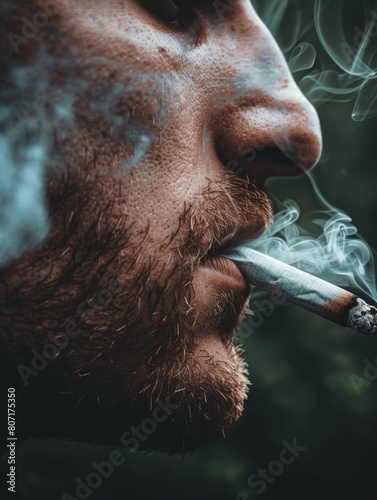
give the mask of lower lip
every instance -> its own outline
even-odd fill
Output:
[[[205,267],[210,268],[217,272],[230,277],[236,281],[240,286],[245,287],[246,282],[241,272],[236,264],[231,260],[225,257],[216,255],[211,256],[206,258],[202,265]]]

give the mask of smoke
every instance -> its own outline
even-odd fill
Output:
[[[318,0],[305,4],[296,0],[273,0],[265,3],[258,0],[255,3],[262,18],[278,40],[287,59],[292,73],[304,72],[308,73],[297,79],[300,87],[306,96],[317,108],[328,101],[354,103],[352,114],[353,120],[360,121],[377,116],[377,0],[359,0],[355,2],[344,0]],[[291,30],[283,30],[285,23],[289,23]],[[307,41],[305,37],[309,38],[314,40]]]
[[[9,129],[4,133],[4,114],[1,112],[0,123],[1,130],[0,137],[0,176],[1,180],[0,191],[0,264],[6,263],[13,258],[17,258],[26,249],[36,245],[47,236],[49,227],[48,217],[44,201],[44,161],[46,153],[46,146],[43,140],[33,134],[33,130]],[[19,138],[29,135],[28,145],[24,142],[23,147],[19,149]]]
[[[302,216],[299,206],[295,201],[289,199],[280,204],[280,211],[275,215],[271,224],[263,236],[242,245],[252,248],[339,286],[351,289],[356,293],[368,296],[377,302],[377,292],[375,276],[374,252],[364,240],[357,234],[357,230],[349,216],[327,204],[327,209],[306,213]]]
[[[162,75],[158,78],[142,73],[133,76],[127,68],[123,71],[116,67],[117,81],[109,85],[106,75],[95,73],[105,66],[104,58],[83,58],[53,57],[43,47],[30,65],[19,66],[7,75],[8,81],[0,90],[0,268],[42,242],[48,235],[50,224],[45,195],[47,181],[51,174],[71,167],[94,153],[97,143],[107,134],[115,145],[127,147],[129,153],[126,161],[119,162],[117,172],[121,173],[132,168],[146,152],[154,139],[153,132],[144,128],[138,123],[137,114],[143,110],[130,109],[137,92],[146,96],[138,102],[153,101],[157,121],[164,122],[164,108],[160,97],[166,90]],[[85,123],[85,130],[79,123]]]
[[[292,51],[289,58],[288,63],[290,69],[292,73],[294,73],[307,70],[312,68],[315,62],[316,58],[316,51],[312,44],[306,42],[302,42],[295,47]]]

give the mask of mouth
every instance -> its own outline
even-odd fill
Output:
[[[215,272],[226,276],[232,279],[237,288],[246,288],[246,282],[244,277],[236,264],[231,260],[221,255],[217,254],[209,254],[205,259],[202,264],[202,266],[211,269]]]
[[[208,251],[201,260],[201,265],[212,269],[217,272],[231,277],[237,280],[241,283],[245,284],[245,279],[238,267],[233,261],[223,255],[225,253],[231,248],[238,245],[243,242],[259,238],[266,230],[268,226],[268,221],[262,220],[264,221],[251,222],[249,225],[234,229],[235,228],[230,229],[224,237],[212,244]]]
[[[202,260],[200,266],[204,292],[202,297],[209,307],[211,302],[212,331],[217,331],[217,338],[220,338],[228,355],[235,355],[233,343],[234,338],[243,317],[243,312],[250,296],[252,289],[251,284],[245,278],[236,263],[223,255],[226,251],[244,241],[258,238],[267,229],[267,222],[261,221],[251,223],[246,227],[232,229],[222,238],[213,244]]]

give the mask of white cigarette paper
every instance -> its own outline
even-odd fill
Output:
[[[312,275],[245,246],[238,246],[222,255],[234,261],[249,282],[259,288],[271,293],[279,294],[289,302],[303,308],[338,324],[364,334],[377,334],[377,309],[373,306],[369,305],[360,298],[352,293]]]

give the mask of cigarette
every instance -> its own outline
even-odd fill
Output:
[[[259,288],[282,298],[293,304],[344,327],[349,328],[364,335],[377,334],[377,308],[368,304],[358,296],[350,292],[312,275],[245,246],[238,246],[223,255],[234,261],[248,281]]]

